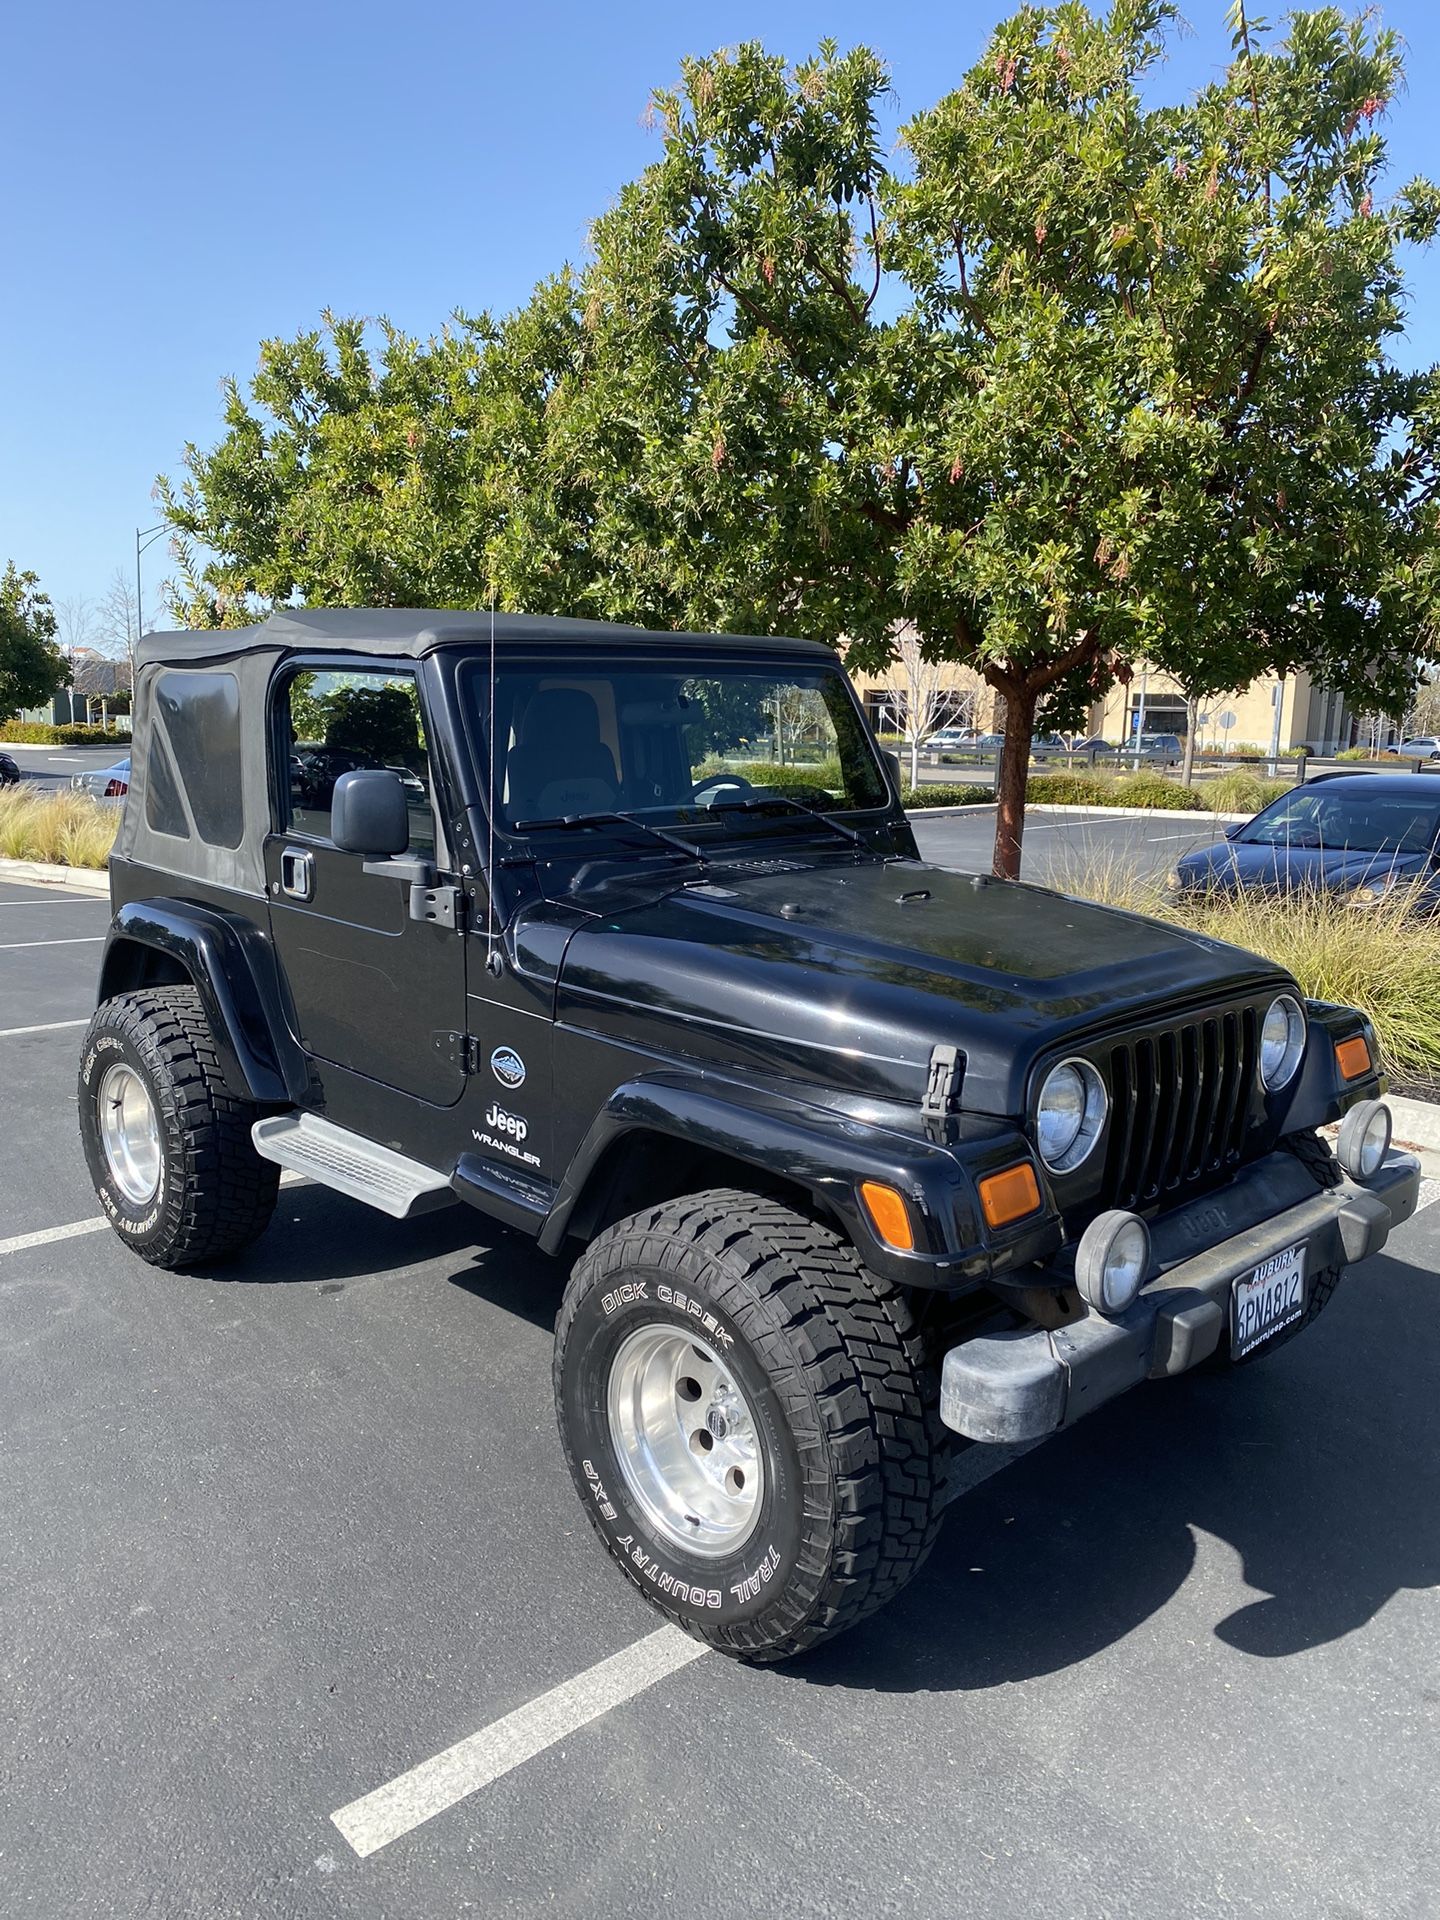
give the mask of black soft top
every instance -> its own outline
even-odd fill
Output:
[[[197,665],[262,652],[328,652],[418,657],[446,646],[489,647],[492,629],[497,647],[518,643],[644,646],[672,651],[692,647],[723,647],[761,652],[808,653],[834,662],[837,652],[823,642],[781,637],[677,633],[584,619],[446,609],[401,609],[303,608],[274,613],[262,623],[244,629],[188,630],[145,633],[138,644],[136,667]]]

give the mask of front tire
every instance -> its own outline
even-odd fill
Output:
[[[562,1445],[578,1491],[605,1548],[630,1580],[662,1613],[721,1651],[755,1661],[785,1659],[853,1625],[892,1598],[923,1565],[940,1527],[945,1440],[935,1387],[904,1295],[867,1272],[845,1239],[780,1202],[743,1191],[712,1191],[644,1211],[609,1228],[581,1255],[556,1323],[555,1390]]]
[[[151,1265],[171,1269],[214,1263],[235,1254],[264,1231],[277,1201],[279,1169],[256,1154],[249,1132],[258,1110],[228,1092],[208,1024],[194,988],[171,986],[121,995],[99,1006],[86,1034],[79,1076],[79,1123],[86,1159],[98,1198],[117,1234]]]

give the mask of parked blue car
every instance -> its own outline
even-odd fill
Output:
[[[1437,837],[1440,833],[1440,775],[1354,773],[1322,776],[1289,792],[1245,823],[1228,829],[1224,840],[1185,855],[1177,864],[1171,885],[1185,894],[1236,889],[1274,894],[1309,889],[1346,895],[1358,906],[1373,905],[1399,886],[1414,886],[1440,906],[1440,866],[1437,862]]]

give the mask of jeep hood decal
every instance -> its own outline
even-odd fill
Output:
[[[1177,928],[1031,886],[1008,884],[911,861],[814,865],[800,872],[749,874],[718,870],[705,881],[591,922],[575,933],[566,953],[560,985],[560,1018],[602,1031],[634,1032],[636,1011],[664,1027],[663,1047],[784,1072],[833,1088],[910,1102],[919,1098],[932,1045],[952,1041],[967,1054],[963,1105],[978,1112],[1017,1113],[1033,1052],[1072,1035],[1163,1013],[1168,1005],[1210,1003],[1286,977],[1266,961]]]

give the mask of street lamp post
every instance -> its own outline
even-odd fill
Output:
[[[136,607],[136,642],[137,646],[143,629],[143,601],[141,571],[141,555],[160,538],[172,530],[168,521],[144,530],[137,528],[135,532],[135,559],[137,596]]]

